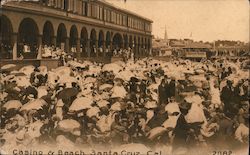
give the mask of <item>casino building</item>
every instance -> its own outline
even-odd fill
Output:
[[[67,52],[71,52],[70,48],[75,47],[77,52],[76,54],[78,58],[90,58],[95,59],[105,57],[105,54],[93,54],[93,49],[96,48],[108,49],[112,50],[116,48],[130,48],[133,50],[135,57],[142,57],[147,55],[152,45],[152,37],[151,33],[152,27],[152,21],[129,11],[119,8],[103,0],[52,0],[22,1],[11,0],[1,6],[0,26],[0,43],[6,47],[1,46],[1,60],[7,60],[18,61],[24,45],[30,45],[30,54],[24,56],[22,60],[42,60],[41,51],[42,47],[45,45],[51,46],[52,45],[62,48]],[[10,52],[5,52],[9,50]]]

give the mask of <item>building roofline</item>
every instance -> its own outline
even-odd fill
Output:
[[[153,23],[153,21],[151,19],[144,17],[143,16],[133,12],[126,9],[124,9],[115,5],[111,3],[106,1],[107,0],[97,0],[96,2],[102,3],[111,7],[119,11],[122,11],[123,12],[137,17],[148,21],[148,22]]]

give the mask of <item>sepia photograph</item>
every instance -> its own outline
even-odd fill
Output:
[[[250,89],[249,85],[250,69],[250,5],[248,0],[0,0],[0,155],[249,155],[249,109]]]

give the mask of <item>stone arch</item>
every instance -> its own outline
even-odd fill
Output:
[[[13,46],[12,37],[13,29],[12,24],[10,20],[7,16],[2,15],[1,17],[0,15],[0,32],[1,36],[0,43],[0,52],[1,50],[0,57],[3,59],[11,59],[13,55],[12,56],[12,52],[11,52],[13,47],[11,46]]]
[[[98,56],[104,56],[104,43],[105,45],[104,33],[101,29],[99,32],[98,39]]]
[[[132,50],[133,46],[133,39],[131,34],[129,37],[129,46]]]
[[[108,49],[111,44],[111,34],[108,30],[106,33],[106,47],[108,47]]]
[[[54,29],[52,23],[50,21],[46,21],[43,28],[43,32],[42,41],[43,45],[48,45],[50,46],[55,43],[53,41],[54,33]]]
[[[148,46],[147,47],[149,51],[151,47],[151,42],[149,37],[148,39]]]
[[[113,46],[116,50],[117,49],[123,48],[123,44],[122,46],[123,42],[123,39],[121,34],[119,33],[115,33],[115,35],[114,35],[112,40],[113,44]]]
[[[81,30],[80,39],[81,56],[86,57],[88,56],[87,52],[87,48],[85,47],[87,47],[88,37],[88,32],[86,28],[87,27],[83,27]]]
[[[126,34],[125,33],[123,37],[124,39],[124,48],[128,49],[126,48],[128,48],[128,43],[129,45],[128,41],[129,43],[128,39],[128,35]]]
[[[57,30],[57,39],[56,43],[57,41],[57,46],[61,48],[61,49],[65,49],[65,45],[67,37],[67,31],[65,25],[66,24],[60,23]]]
[[[92,57],[96,57],[97,52],[96,43],[97,40],[96,31],[95,29],[92,29],[90,35],[90,45],[91,51],[90,56]]]
[[[19,26],[18,33],[18,56],[22,55],[24,59],[33,59],[37,58],[38,50],[38,38],[39,32],[38,27],[36,23],[33,19],[29,18],[24,18],[21,22]]]
[[[71,52],[75,52],[76,54],[76,50],[78,35],[78,31],[76,26],[74,25],[72,25],[70,29],[69,41],[69,45]]]
[[[98,47],[99,47],[103,46],[104,42],[104,34],[102,30],[99,31],[98,42]]]

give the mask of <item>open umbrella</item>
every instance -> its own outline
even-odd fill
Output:
[[[115,103],[111,106],[110,110],[116,111],[120,111],[121,109],[121,103],[117,102]]]
[[[91,83],[95,83],[96,82],[96,78],[90,77],[88,77],[84,79],[83,83],[86,84]]]
[[[25,66],[20,69],[19,72],[23,72],[25,75],[30,76],[33,71],[34,71],[35,67],[31,65],[27,65],[29,66]]]
[[[117,152],[122,152],[124,150],[129,150],[131,152],[140,152],[140,154],[147,154],[150,150],[151,149],[145,146],[146,145],[135,143],[131,143],[133,144],[125,144],[118,147],[112,150],[112,151]]]
[[[57,129],[61,131],[68,132],[73,132],[78,129],[80,129],[80,123],[75,120],[71,119],[64,119],[66,120],[61,120],[58,124]]]
[[[47,74],[48,70],[49,69],[45,66],[39,66],[38,68],[43,75]]]
[[[113,85],[109,84],[104,84],[100,86],[99,89],[100,90],[109,90],[113,88]]]
[[[106,100],[101,100],[97,102],[97,105],[100,107],[104,107],[108,105],[110,103]]]
[[[4,107],[7,111],[11,109],[18,109],[22,107],[22,103],[18,100],[11,100],[7,102],[3,105],[3,109]]]
[[[16,81],[17,86],[22,87],[26,87],[31,86],[31,84],[28,77],[26,76],[17,76],[13,79]]]
[[[75,88],[66,88],[62,90],[55,96],[59,99],[66,99],[74,96],[78,96],[76,95],[80,92]]]
[[[70,83],[77,82],[77,79],[74,77],[66,75],[62,76],[60,76],[59,79],[59,83],[63,83],[62,84],[66,83]]]
[[[157,127],[152,129],[151,129],[149,133],[148,132],[148,137],[151,141],[152,140],[157,137],[161,135],[165,132],[167,131],[167,129],[163,127]]]
[[[154,108],[158,107],[157,106],[157,105],[156,101],[148,101],[147,103],[146,101],[145,107],[149,109]]]
[[[110,71],[108,72],[112,71],[115,73],[113,74],[118,74],[123,68],[117,64],[113,63],[109,64],[107,64],[103,66],[102,71]]]
[[[80,110],[92,108],[91,104],[94,102],[90,99],[86,97],[81,97],[76,99],[75,99],[69,109],[70,112],[80,111]]]
[[[136,76],[130,71],[126,71],[128,70],[124,71],[118,72],[120,73],[116,75],[115,78],[119,78],[123,80],[128,81],[134,76]]]
[[[17,67],[15,64],[7,64],[1,67],[2,72],[3,71],[8,71],[9,72],[14,70],[18,68]]]
[[[96,116],[100,111],[101,110],[97,107],[93,107],[89,109],[86,114],[88,117]]]
[[[122,86],[114,86],[111,91],[112,91],[112,93],[111,97],[114,98],[125,98],[127,94],[127,93],[124,87]]]
[[[23,73],[18,71],[13,70],[15,71],[12,71],[11,70],[10,75],[17,76],[27,76]]]
[[[45,86],[41,86],[37,88],[38,96],[38,98],[40,98],[47,95],[48,93],[47,88]]]
[[[169,114],[173,114],[175,112],[181,113],[180,112],[179,106],[177,102],[172,102],[168,104],[165,106],[165,111],[169,112],[167,113]]]
[[[1,67],[2,70],[9,69],[17,66],[14,64],[7,64]]]
[[[24,110],[28,111],[33,110],[37,110],[42,109],[43,106],[47,104],[46,101],[45,101],[42,99],[38,99],[31,101],[25,104],[21,107],[20,111],[26,111]]]
[[[52,70],[52,72],[56,73],[59,77],[68,75],[69,76],[70,76],[71,70],[71,68],[70,67],[62,66],[60,67],[59,67],[55,69]]]

